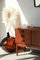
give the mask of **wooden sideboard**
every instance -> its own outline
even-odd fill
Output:
[[[16,28],[15,31],[16,39],[15,37],[16,41],[15,39],[16,45],[16,52],[18,52],[18,47],[17,49],[18,46],[23,47],[27,47],[32,48],[33,47],[37,47],[38,50],[40,47],[40,27],[29,27],[25,29],[20,28]]]

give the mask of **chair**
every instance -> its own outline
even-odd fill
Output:
[[[25,29],[17,28],[15,30],[16,39],[15,37],[16,47],[16,55],[18,55],[19,50],[20,46],[25,52],[25,48],[26,48],[29,43],[30,45],[30,31]],[[27,33],[27,34],[26,35],[26,33]]]

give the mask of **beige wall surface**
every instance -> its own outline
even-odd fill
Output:
[[[40,27],[40,8],[38,8],[34,7],[34,0],[17,0],[20,7],[23,13],[26,18],[27,22],[28,20],[29,25],[38,26]],[[6,35],[6,30],[5,26],[2,22],[2,12],[3,6],[5,6],[4,2],[5,4],[4,0],[0,0],[0,40],[2,40]]]
[[[38,26],[40,26],[40,7],[36,7],[38,8],[34,7],[34,0],[17,0],[19,4],[19,7],[20,5],[22,12],[23,10],[24,16],[25,16],[27,21],[28,21],[29,25]]]
[[[2,22],[2,10],[5,2],[3,1],[5,0],[0,0],[0,40],[2,40],[6,35],[6,30],[5,26]]]

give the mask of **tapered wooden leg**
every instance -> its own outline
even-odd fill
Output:
[[[16,43],[16,54],[18,57],[18,48]]]

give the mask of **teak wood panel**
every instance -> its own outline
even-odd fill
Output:
[[[33,31],[32,32],[32,45],[36,46],[40,46],[40,31],[36,30],[35,30]]]

